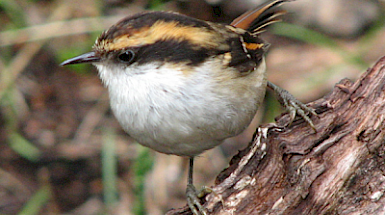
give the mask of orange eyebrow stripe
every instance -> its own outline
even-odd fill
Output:
[[[245,47],[250,50],[254,50],[262,48],[264,45],[265,44],[255,43],[245,43]]]
[[[167,22],[159,21],[150,26],[141,28],[134,32],[130,35],[122,35],[109,41],[105,41],[104,49],[109,50],[117,50],[122,49],[127,47],[131,47],[147,45],[152,44],[158,41],[167,40],[188,41],[189,43],[209,48],[212,47],[216,47],[217,43],[215,41],[215,34],[210,33],[207,29],[190,26],[182,26],[177,22]]]

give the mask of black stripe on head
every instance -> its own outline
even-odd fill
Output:
[[[162,62],[185,63],[189,65],[198,65],[206,60],[210,55],[210,51],[206,49],[197,47],[192,45],[186,41],[167,40],[165,41],[158,41],[153,44],[143,46],[139,48],[135,51],[137,54],[137,64],[143,64],[151,62]]]

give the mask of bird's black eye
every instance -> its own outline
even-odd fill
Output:
[[[135,54],[132,50],[127,50],[118,55],[118,58],[121,62],[126,63],[130,63],[134,60]]]

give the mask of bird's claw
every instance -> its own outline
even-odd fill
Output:
[[[310,126],[316,133],[317,131],[312,121],[308,115],[309,114],[313,114],[311,115],[317,116],[317,115],[314,109],[307,106],[298,100],[291,94],[287,91],[286,90],[279,87],[270,82],[268,82],[268,87],[272,89],[276,94],[278,96],[278,100],[285,109],[289,111],[290,120],[289,125],[293,122],[296,116],[297,115],[298,115],[304,119]]]
[[[211,191],[206,191],[204,190],[200,192],[197,192],[195,187],[191,184],[188,184],[187,187],[186,192],[187,202],[189,207],[194,215],[206,215],[208,214],[206,209],[205,208],[201,203],[199,198],[204,196],[205,194],[205,192],[209,192]]]
[[[287,104],[283,106],[289,111],[290,120],[289,125],[293,122],[296,116],[297,115],[298,115],[304,119],[310,126],[315,132],[316,130],[316,129],[312,121],[308,115],[309,113],[315,116],[317,116],[316,112],[311,108],[298,101],[298,100],[293,97],[292,97],[288,99],[286,98],[287,99],[285,102]]]

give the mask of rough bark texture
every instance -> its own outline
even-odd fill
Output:
[[[271,124],[258,128],[255,137],[249,147],[233,157],[229,167],[218,176],[212,193],[207,195],[203,200],[210,214],[351,214],[385,214],[385,75],[385,56],[354,83],[345,79],[338,83],[330,94],[310,104],[317,111],[318,117],[311,117],[318,132],[316,133],[300,118],[287,127],[283,126],[289,121],[288,115],[284,115],[277,119],[277,124]],[[187,208],[169,211],[168,214],[192,214]]]

